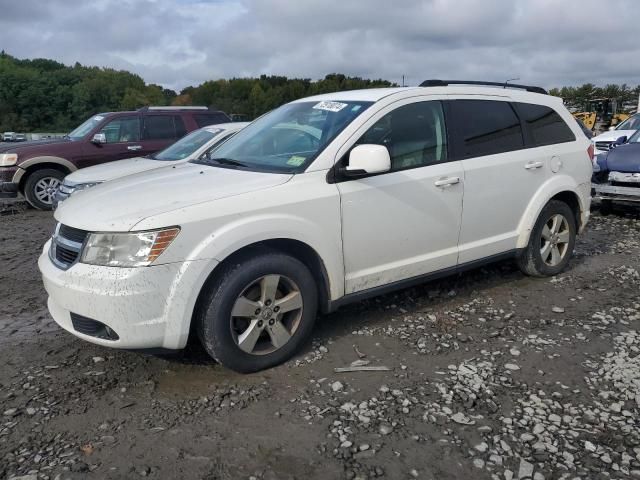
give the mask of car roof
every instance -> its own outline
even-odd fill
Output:
[[[527,100],[531,101],[535,99],[535,103],[545,104],[557,100],[562,102],[561,98],[514,88],[506,88],[491,86],[452,85],[446,86],[404,87],[393,87],[343,91],[323,94],[299,99],[292,103],[315,101],[365,101],[376,102],[386,97],[394,95],[410,96],[415,95],[478,95],[508,97],[514,100]]]
[[[214,124],[206,126],[200,129],[212,132],[218,130],[239,130],[250,124],[250,122],[227,122],[229,123]]]
[[[336,92],[317,95],[296,100],[294,103],[309,101],[340,100],[359,101],[368,101],[375,102],[383,98],[393,94],[419,88],[420,87],[399,87],[395,88],[392,87],[388,88],[381,88],[354,90]]]

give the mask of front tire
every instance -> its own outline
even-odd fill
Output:
[[[543,209],[533,229],[527,246],[517,260],[519,268],[526,274],[531,276],[542,277],[557,275],[566,267],[572,255],[575,244],[577,227],[576,219],[573,211],[566,203],[556,200],[551,200]]]
[[[307,339],[312,331],[316,316],[318,303],[317,288],[312,274],[304,264],[295,258],[275,251],[255,251],[250,255],[240,257],[224,266],[209,285],[205,287],[196,316],[196,331],[205,350],[216,360],[227,368],[243,373],[259,371],[279,364],[289,359]]]
[[[33,207],[40,210],[52,210],[54,197],[59,186],[60,186],[65,175],[64,173],[54,169],[39,169],[29,175],[24,185],[24,195],[29,204]]]

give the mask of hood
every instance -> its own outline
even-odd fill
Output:
[[[612,131],[607,131],[597,136],[596,136],[591,139],[594,142],[598,142],[602,141],[613,142],[619,138],[625,136],[629,139],[637,130],[614,130]]]
[[[65,184],[71,185],[85,183],[98,183],[112,180],[134,174],[153,170],[159,168],[172,166],[177,164],[184,163],[183,161],[164,161],[154,160],[147,158],[138,157],[129,159],[115,161],[78,170],[70,174],[65,177]]]
[[[35,153],[42,153],[41,148],[49,145],[64,144],[72,142],[72,140],[65,138],[60,138],[56,139],[52,139],[29,141],[14,143],[4,143],[0,144],[0,153],[15,153],[22,154],[34,152]]]
[[[131,175],[101,184],[73,195],[59,206],[54,215],[59,222],[80,229],[92,231],[128,231],[145,218],[197,204],[277,186],[286,182],[291,178],[292,174],[277,174],[207,166],[190,163],[184,163],[172,167]]]
[[[605,155],[598,155],[598,163],[601,169],[607,171],[614,171],[630,173],[636,173],[640,172],[640,143],[633,143],[629,144],[624,144],[612,149]]]

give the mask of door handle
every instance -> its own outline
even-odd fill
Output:
[[[142,149],[142,146],[140,145],[135,145],[131,146],[128,146],[127,149],[131,151],[136,151]]]
[[[525,165],[524,168],[528,170],[532,170],[537,169],[543,167],[543,162],[536,161],[534,162],[530,162]]]
[[[438,187],[445,187],[450,186],[456,184],[460,182],[460,178],[458,177],[448,177],[446,178],[442,178],[434,182],[434,185]]]

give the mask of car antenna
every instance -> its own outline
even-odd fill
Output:
[[[509,82],[513,81],[520,80],[520,77],[515,78],[507,79],[504,83],[504,87],[502,87],[506,89]]]

